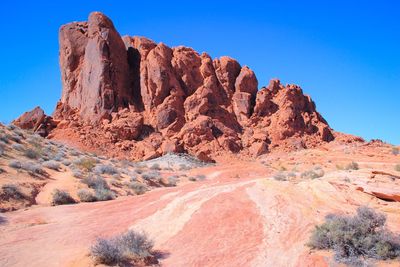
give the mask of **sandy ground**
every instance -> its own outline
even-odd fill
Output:
[[[182,183],[176,187],[160,188],[139,196],[121,197],[112,201],[59,206],[54,207],[39,205],[23,210],[5,213],[7,222],[0,226],[0,266],[93,266],[92,261],[88,254],[91,245],[97,237],[113,235],[130,229],[145,230],[155,242],[155,248],[162,252],[161,266],[333,266],[331,253],[310,251],[306,244],[315,225],[323,222],[325,215],[331,212],[353,214],[359,205],[367,205],[387,214],[389,229],[400,232],[400,202],[385,200],[377,197],[377,192],[389,197],[400,196],[400,181],[387,175],[372,175],[372,171],[378,170],[399,175],[394,169],[395,164],[400,162],[400,156],[392,156],[386,146],[331,146],[320,149],[269,155],[254,161],[228,162],[194,170],[192,174],[205,174],[206,180]],[[325,172],[324,176],[316,179],[301,178],[301,172],[320,166]],[[68,184],[68,177],[60,177],[45,186],[42,194],[38,194],[38,199],[44,198],[55,183]],[[297,174],[287,181],[278,181],[273,178],[277,173],[290,172]],[[359,170],[342,170],[343,166],[354,160],[359,164]],[[379,262],[377,266],[399,266],[398,262]]]

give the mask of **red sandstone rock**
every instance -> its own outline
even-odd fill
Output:
[[[31,130],[40,135],[44,137],[45,137],[49,134],[51,130],[57,126],[57,123],[51,118],[53,117],[46,116],[43,110],[39,107],[35,107],[34,109],[21,115],[21,116],[11,123],[23,129]]]
[[[283,86],[278,79],[271,80],[269,86],[258,91],[258,81],[253,71],[246,66],[242,67],[237,61],[227,56],[212,60],[207,53],[199,54],[191,48],[181,46],[171,48],[162,43],[157,44],[147,38],[125,36],[121,38],[110,19],[98,12],[90,14],[88,22],[75,22],[62,26],[60,30],[60,62],[62,73],[63,88],[62,97],[55,110],[54,118],[63,122],[53,132],[51,137],[72,139],[86,148],[99,150],[112,155],[122,155],[135,159],[151,158],[172,151],[187,152],[209,160],[225,153],[230,153],[257,156],[272,150],[291,150],[303,147],[313,147],[335,139],[332,131],[327,123],[317,111],[314,103],[309,97],[304,95],[300,87],[293,85]],[[69,134],[64,136],[63,131]]]
[[[11,123],[23,129],[28,129],[33,130],[37,128],[44,120],[46,116],[43,110],[38,106],[32,110],[24,113],[18,118]]]

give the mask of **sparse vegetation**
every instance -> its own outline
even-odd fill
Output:
[[[129,184],[129,188],[132,189],[135,193],[135,194],[139,195],[143,194],[148,190],[146,186],[143,184],[139,182],[134,181],[130,183]]]
[[[332,249],[335,254],[335,260],[344,263],[354,265],[358,264],[361,260],[366,258],[385,260],[400,257],[400,236],[392,233],[385,228],[386,218],[384,214],[379,213],[368,207],[358,207],[356,216],[348,216],[331,214],[326,217],[326,221],[321,225],[317,226],[314,230],[308,245],[314,249]]]
[[[29,148],[24,151],[24,156],[30,159],[39,159],[42,155],[42,151],[40,149],[36,148]]]
[[[96,165],[94,169],[94,172],[98,174],[108,174],[110,175],[119,174],[119,173],[118,169],[111,165]]]
[[[11,148],[17,151],[22,151],[24,150],[24,146],[21,144],[16,143],[12,144]]]
[[[176,175],[168,177],[168,186],[176,186],[179,179],[178,180],[178,176],[174,176]]]
[[[80,189],[77,193],[78,196],[81,202],[93,202],[97,200],[95,196],[91,191],[84,189]]]
[[[157,163],[156,163],[151,166],[150,167],[151,170],[161,170],[161,168],[159,164]]]
[[[25,196],[21,191],[20,187],[14,184],[3,184],[1,188],[1,199],[8,200],[12,199],[19,200],[24,199],[25,197]]]
[[[352,162],[347,165],[346,165],[345,169],[348,170],[358,170],[359,168],[359,164],[356,162],[352,161]]]
[[[71,204],[75,203],[75,200],[71,197],[69,193],[65,191],[57,189],[56,188],[53,192],[52,197],[52,205],[58,205]]]
[[[72,162],[75,166],[83,170],[90,171],[94,168],[96,164],[96,160],[92,158],[88,157],[81,157]]]
[[[287,175],[285,173],[281,172],[276,174],[272,177],[276,180],[279,181],[287,181],[288,179]]]
[[[160,174],[161,176],[160,172],[156,171],[149,171],[149,172],[142,174],[142,178],[146,180],[156,180],[160,179]]]
[[[101,187],[96,187],[95,190],[95,196],[96,200],[101,201],[106,201],[115,199],[115,195],[110,189]]]
[[[53,160],[48,160],[50,161],[46,161],[42,163],[42,166],[53,170],[59,171],[60,167],[60,163],[57,162]]]
[[[87,177],[82,179],[82,182],[88,186],[88,187],[93,189],[100,188],[109,189],[109,186],[106,181],[103,177],[91,175]]]
[[[316,179],[324,176],[325,174],[323,169],[319,168],[314,168],[316,169],[306,171],[301,174],[301,178],[308,179]]]
[[[392,154],[395,155],[399,155],[400,153],[400,148],[396,147],[393,147],[392,150]]]
[[[91,248],[91,254],[95,261],[98,263],[109,265],[114,265],[119,264],[119,265],[130,262],[140,262],[138,261],[146,262],[150,260],[148,259],[154,258],[153,252],[152,250],[154,245],[153,241],[149,239],[145,233],[139,233],[131,230],[123,234],[107,239],[103,238],[99,238]]]

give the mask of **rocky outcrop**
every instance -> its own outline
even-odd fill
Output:
[[[45,115],[44,111],[38,106],[32,110],[24,113],[18,118],[11,123],[23,129],[30,130],[44,137],[46,137],[52,129],[53,130],[57,125],[55,121],[49,116]]]
[[[296,85],[282,85],[278,79],[272,80],[269,85],[258,90],[258,82],[255,74],[249,67],[240,65],[235,59],[224,57],[214,60],[206,53],[200,54],[190,48],[182,46],[171,48],[162,43],[158,44],[144,37],[120,36],[110,19],[97,11],[89,15],[88,22],[75,22],[62,26],[60,30],[60,60],[63,87],[62,96],[54,113],[54,118],[61,123],[51,134],[51,138],[71,138],[83,146],[136,159],[151,158],[173,151],[186,152],[209,160],[225,153],[258,156],[273,150],[290,150],[316,146],[334,139],[332,131],[327,123],[317,111],[314,102]]]

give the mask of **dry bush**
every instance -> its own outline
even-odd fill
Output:
[[[369,258],[383,260],[400,257],[400,236],[392,233],[385,228],[386,220],[386,216],[367,207],[358,207],[356,216],[348,216],[331,214],[326,217],[326,221],[321,225],[317,226],[314,230],[308,245],[314,249],[330,249],[334,251],[336,261],[352,265],[357,264],[360,260]]]
[[[91,248],[91,254],[95,261],[98,263],[109,265],[126,265],[127,263],[138,262],[149,262],[150,260],[155,258],[153,250],[154,243],[148,237],[145,233],[140,233],[130,230],[130,231],[108,239],[102,238],[98,238],[94,245]]]

